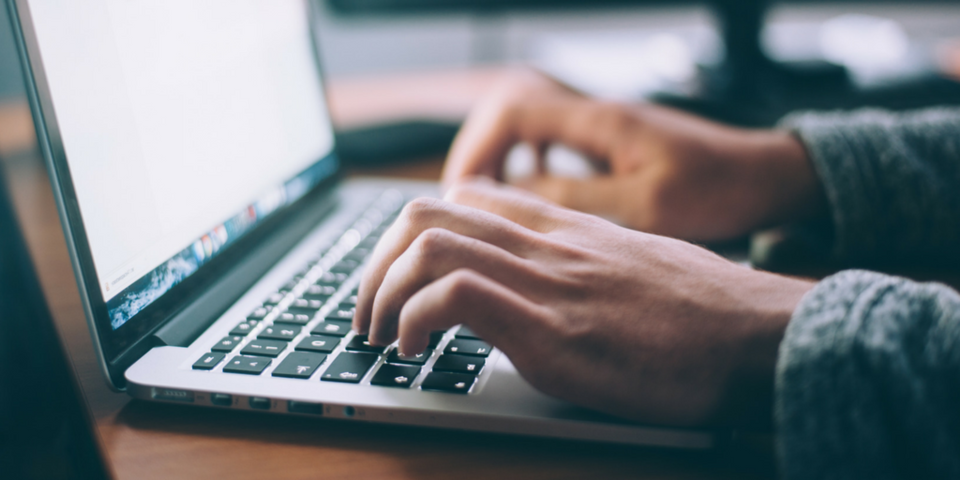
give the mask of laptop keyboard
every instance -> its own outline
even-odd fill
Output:
[[[253,311],[193,364],[193,369],[209,371],[216,374],[264,375],[309,381],[367,384],[387,388],[416,389],[465,394],[471,391],[493,348],[464,326],[431,333],[428,349],[418,355],[400,356],[395,344],[387,347],[372,346],[365,335],[358,335],[350,329],[357,301],[357,287],[348,290],[344,287],[358,272],[381,236],[396,218],[404,202],[400,192],[388,191],[372,204],[336,242],[321,255],[306,265],[276,292],[264,299],[262,306]]]

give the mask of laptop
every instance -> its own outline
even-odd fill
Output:
[[[360,276],[368,254],[408,200],[438,194],[436,183],[373,179],[343,181],[319,65],[313,5],[303,0],[95,0],[87,1],[9,0],[41,147],[49,169],[86,314],[101,368],[111,386],[139,399],[215,408],[325,417],[335,419],[687,448],[710,448],[716,441],[711,432],[635,424],[592,412],[540,393],[521,378],[508,358],[463,327],[432,334],[429,350],[409,358],[398,356],[395,346],[376,348],[350,330]]]
[[[99,440],[71,366],[41,291],[7,194],[4,173],[0,171],[0,429],[0,468],[3,478],[30,480],[90,479],[103,480],[111,477],[100,446]]]

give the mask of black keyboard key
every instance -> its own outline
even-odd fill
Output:
[[[326,320],[347,320],[349,321],[353,319],[355,311],[356,310],[352,308],[347,310],[337,308],[326,315]]]
[[[356,270],[359,266],[359,262],[351,260],[344,259],[339,262],[333,266],[330,270],[330,272],[335,274],[338,273],[349,274]]]
[[[432,349],[436,348],[443,338],[446,331],[435,331],[430,333],[428,348]]]
[[[368,370],[377,362],[379,356],[371,353],[360,353],[344,352],[339,355],[322,375],[321,379],[325,381],[330,381],[352,383],[359,383]]]
[[[323,305],[324,301],[313,299],[300,298],[293,301],[289,307],[288,311],[293,311],[294,309],[301,310],[307,310],[315,312],[320,309]]]
[[[314,335],[303,339],[298,345],[294,348],[299,351],[309,351],[323,353],[331,353],[339,344],[342,338],[322,335]]]
[[[349,276],[345,273],[326,272],[317,279],[314,286],[331,288],[335,289],[339,287]]]
[[[287,309],[285,313],[289,313],[295,315],[305,315],[312,319],[316,314],[318,310],[322,307],[324,302],[320,300],[311,300],[302,298],[294,301]]]
[[[371,252],[373,250],[369,248],[357,247],[344,256],[344,259],[347,260],[353,261],[358,263],[362,263]]]
[[[375,385],[402,388],[409,388],[420,373],[421,367],[417,366],[407,366],[384,364],[371,379],[371,384]]]
[[[332,286],[316,285],[311,285],[306,289],[302,295],[302,298],[316,300],[325,301],[336,292],[336,288]]]
[[[211,370],[222,361],[226,354],[220,353],[208,353],[204,355],[193,364],[193,369],[200,370]]]
[[[303,379],[309,378],[324,361],[328,355],[323,354],[306,352],[292,352],[280,363],[272,373],[273,376]]]
[[[275,321],[278,322],[291,324],[304,325],[308,323],[313,318],[313,314],[309,314],[286,312],[282,312],[284,313],[279,314]]]
[[[445,353],[459,354],[466,355],[486,357],[491,353],[492,347],[488,344],[479,340],[454,339],[449,342],[445,349]]]
[[[294,278],[302,279],[314,267],[319,260],[315,258],[315,259],[311,260],[294,275]]]
[[[295,276],[281,287],[281,290],[286,291],[290,291],[294,289],[299,283],[302,278],[300,275]]]
[[[229,360],[227,364],[224,366],[223,371],[227,373],[236,373],[258,375],[270,364],[272,360],[268,358],[259,357],[235,356]]]
[[[285,298],[286,294],[282,292],[278,292],[270,295],[264,302],[265,305],[277,305]]]
[[[235,336],[245,336],[249,333],[259,324],[259,320],[247,320],[242,322],[232,329],[228,334]]]
[[[465,394],[469,392],[477,377],[473,375],[454,373],[435,372],[430,372],[426,377],[421,385],[421,389],[426,390],[431,390]]]
[[[258,335],[258,339],[292,341],[301,331],[303,327],[289,324],[274,324],[263,329]]]
[[[387,347],[383,346],[374,346],[369,343],[367,335],[355,335],[345,348],[348,350],[355,351],[377,353],[383,353]]]
[[[351,329],[351,321],[331,320],[327,320],[319,323],[312,332],[312,334],[321,335],[329,335],[341,337],[345,336]]]
[[[407,356],[401,356],[398,349],[394,349],[390,354],[387,361],[391,363],[397,363],[415,365],[424,365],[427,360],[431,357],[433,350],[428,349],[418,354]]]
[[[259,307],[249,314],[247,318],[249,320],[261,320],[268,314],[271,309],[263,307]]]
[[[485,359],[481,358],[461,355],[446,354],[439,357],[433,366],[434,371],[461,373],[471,374],[475,375],[479,373],[485,364]]]
[[[358,297],[356,293],[353,293],[347,297],[342,300],[340,308],[344,308],[342,306],[348,305],[356,307],[358,301]]]
[[[355,314],[356,307],[356,303],[349,303],[345,301],[345,302],[340,303],[337,308],[337,310],[347,311],[351,312]]]
[[[243,340],[242,336],[231,335],[223,338],[216,344],[211,348],[212,351],[217,352],[230,352]]]
[[[287,342],[272,340],[261,340],[257,339],[247,344],[241,351],[241,355],[255,355],[272,357],[276,357],[287,348]]]
[[[466,326],[460,326],[455,336],[456,338],[461,339],[482,339]]]

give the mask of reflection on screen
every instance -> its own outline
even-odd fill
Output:
[[[116,329],[189,275],[267,215],[294,200],[337,168],[332,151],[332,131],[313,54],[306,4],[300,0],[103,0],[93,1],[31,0],[29,4],[58,123],[98,279]]]

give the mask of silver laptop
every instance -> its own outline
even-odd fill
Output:
[[[537,392],[520,377],[508,358],[463,327],[433,334],[429,350],[414,357],[400,357],[393,346],[378,349],[350,330],[360,274],[368,254],[408,199],[438,194],[436,184],[380,180],[342,181],[318,60],[312,7],[304,0],[8,0],[24,63],[39,140],[49,168],[86,315],[102,369],[112,387],[146,400],[339,419],[690,448],[711,448],[716,438],[709,432],[639,425],[597,414]]]

